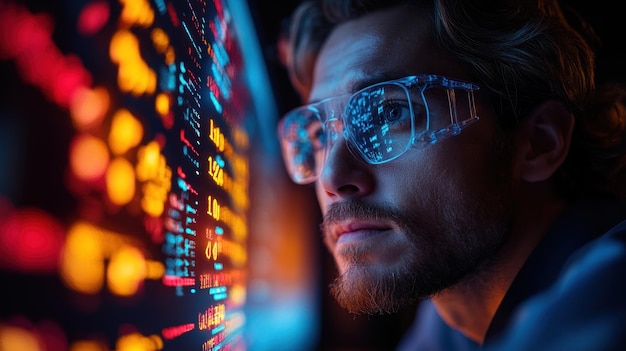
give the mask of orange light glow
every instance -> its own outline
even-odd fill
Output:
[[[151,38],[152,40],[156,50],[160,53],[165,53],[170,43],[169,38],[166,32],[160,28],[156,28],[152,30],[151,34]]]
[[[161,93],[156,96],[155,105],[156,111],[162,116],[163,116],[169,113],[171,108],[170,103],[170,99],[168,95],[164,93]]]
[[[118,157],[111,161],[110,165],[106,173],[106,188],[108,197],[113,204],[118,205],[125,205],[131,201],[135,193],[135,174],[133,165],[128,160]]]
[[[158,93],[155,99],[155,109],[160,117],[164,127],[168,129],[172,129],[174,122],[174,115],[171,109],[172,102],[172,98],[170,94],[166,93]]]
[[[19,327],[0,324],[0,350],[4,351],[15,350],[43,351],[41,345],[39,344],[37,336],[30,331]]]
[[[169,65],[173,64],[176,58],[175,52],[173,46],[172,48],[171,46],[167,48],[165,55],[164,62],[168,65]]]
[[[162,187],[157,184],[149,182],[151,183],[145,183],[142,187],[143,196],[141,202],[141,206],[144,211],[149,215],[155,217],[159,217],[163,213],[164,209],[164,199],[167,195],[167,191]]]
[[[158,175],[160,166],[162,162],[162,157],[160,153],[160,148],[159,144],[155,141],[151,141],[146,145],[140,148],[138,152],[138,156],[139,160],[137,167],[137,178],[141,181],[146,181],[150,179],[156,178]]]
[[[207,260],[217,261],[222,255],[230,257],[232,263],[236,266],[243,266],[247,261],[247,255],[245,246],[241,243],[219,238],[216,240],[207,240],[207,243],[205,247],[205,256]]]
[[[151,6],[148,1],[144,0],[119,0],[123,7],[122,12],[120,17],[120,21],[129,25],[136,25],[144,27],[148,27],[153,24],[154,18],[154,12]]]
[[[104,281],[104,257],[101,233],[97,228],[91,225],[83,223],[77,223],[68,231],[66,245],[64,251],[60,273],[68,287],[76,291],[89,294],[94,294],[98,292],[102,289]]]
[[[109,154],[106,144],[100,139],[87,134],[79,134],[74,139],[69,151],[70,155],[70,168],[73,173],[78,179],[86,181],[92,181],[96,180],[104,175],[109,163]]]
[[[234,240],[238,242],[244,242],[248,235],[248,230],[247,219],[244,214],[237,213],[230,208],[226,206],[222,206],[214,201],[212,205],[209,201],[209,210],[206,212],[211,215],[216,219],[220,220],[231,228]],[[219,212],[219,216],[215,217],[215,212]],[[211,197],[209,195],[209,200]]]
[[[233,284],[230,288],[230,301],[236,306],[243,306],[245,302],[246,298],[246,289],[244,285],[240,284]]]
[[[77,222],[68,231],[66,243],[63,253],[60,274],[67,286],[72,289],[82,293],[91,294],[99,292],[104,285],[105,274],[112,293],[125,296],[135,293],[141,281],[147,279],[161,279],[164,269],[160,262],[146,260],[143,252],[137,244],[128,235],[107,230],[86,222]],[[110,261],[109,267],[105,266],[107,261]]]
[[[115,351],[152,351],[161,350],[163,347],[163,341],[160,337],[156,335],[148,336],[144,336],[138,333],[133,333],[121,337],[117,340]]]
[[[109,54],[112,61],[117,63],[121,62],[125,62],[134,60],[140,57],[138,50],[138,46],[139,42],[137,38],[128,30],[121,29],[116,32],[111,38]]]
[[[27,317],[23,315],[15,315],[4,321],[0,321],[0,351],[62,351],[68,349],[67,340],[67,336],[64,330],[56,321],[44,318],[37,318],[39,322],[35,323]]]
[[[165,267],[163,263],[159,261],[146,260],[146,279],[152,279],[157,280],[162,278],[165,274]]]
[[[82,340],[74,342],[70,346],[69,351],[106,351],[110,349],[100,341],[90,340]]]
[[[104,118],[109,108],[110,100],[108,92],[104,88],[100,87],[91,89],[83,87],[77,90],[71,101],[70,111],[72,119],[76,128],[83,131],[99,126]]]
[[[112,255],[107,272],[107,280],[110,291],[115,294],[121,296],[130,296],[135,294],[138,290],[146,275],[146,270],[145,259],[142,253],[137,249],[130,246],[125,246]]]
[[[138,160],[136,168],[137,179],[143,183],[141,205],[143,210],[149,215],[153,217],[158,217],[164,212],[164,207],[171,185],[172,170],[167,165],[165,157],[160,152],[160,147],[157,141],[152,141],[145,146],[140,147],[137,154]]]
[[[122,29],[115,33],[111,40],[109,53],[112,61],[118,64],[118,84],[121,91],[129,92],[136,96],[148,93],[153,94],[156,88],[156,74],[144,61],[141,56],[139,45],[139,40],[128,30]]]
[[[127,109],[118,110],[113,117],[110,131],[108,139],[109,146],[115,155],[121,155],[125,153],[130,149],[138,145],[143,137],[143,128],[141,123]]]

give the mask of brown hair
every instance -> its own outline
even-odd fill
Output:
[[[595,85],[595,60],[594,47],[598,42],[591,28],[572,11],[564,11],[555,0],[492,0],[470,1],[444,0],[321,0],[303,2],[294,12],[289,33],[285,37],[288,49],[283,60],[294,86],[304,98],[310,90],[313,68],[317,54],[327,37],[336,25],[370,12],[398,5],[412,5],[432,12],[434,29],[437,42],[471,68],[472,79],[489,93],[493,109],[500,117],[502,128],[511,129],[539,103],[551,99],[560,101],[575,115],[576,123],[570,152],[564,164],[555,176],[555,182],[564,196],[573,199],[583,197],[626,197],[626,90],[623,86],[611,85],[597,89]]]

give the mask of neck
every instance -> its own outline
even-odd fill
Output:
[[[443,321],[451,327],[459,331],[477,343],[482,344],[490,324],[499,306],[515,277],[529,256],[545,235],[554,221],[566,206],[565,202],[554,197],[539,196],[534,198],[532,190],[526,198],[529,203],[522,203],[514,217],[509,239],[505,245],[498,253],[489,268],[476,272],[456,285],[445,290],[431,299]]]

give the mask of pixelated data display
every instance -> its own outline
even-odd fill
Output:
[[[15,75],[68,118],[53,123],[63,124],[67,143],[58,163],[62,165],[62,182],[47,185],[67,190],[71,210],[20,206],[20,196],[0,195],[0,217],[3,288],[15,302],[4,300],[0,320],[0,341],[10,349],[49,350],[198,350],[247,350],[245,338],[249,223],[251,130],[260,116],[254,114],[246,62],[228,1],[216,0],[123,0],[115,1],[63,1],[54,14],[17,2],[0,2],[0,60],[15,69]],[[3,144],[19,145],[19,134],[35,133],[48,139],[45,124],[21,126],[18,119],[3,126]],[[12,154],[17,168],[29,161]],[[5,185],[19,180],[3,179]],[[2,110],[5,117],[12,111]]]

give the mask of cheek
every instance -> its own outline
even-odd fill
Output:
[[[453,167],[446,159],[445,155],[438,152],[437,144],[421,150],[410,151],[402,157],[389,163],[380,166],[379,180],[393,180],[389,183],[395,183],[400,192],[415,189],[429,188],[438,182],[442,175],[447,177],[449,173],[449,169]]]
[[[493,160],[489,160],[485,157],[489,153],[483,148],[477,148],[470,145],[460,149],[447,147],[443,144],[438,144],[415,152],[414,156],[401,159],[397,164],[382,165],[378,177],[381,193],[389,195],[391,199],[399,205],[413,203],[418,203],[428,207],[428,203],[452,201],[466,197],[472,198],[477,197],[494,185],[495,174],[490,173],[494,166]],[[504,171],[497,169],[498,173]]]
[[[450,182],[440,177],[442,171],[433,167],[431,161],[425,162],[424,158],[412,158],[403,160],[396,165],[381,165],[377,176],[378,182],[378,193],[395,207],[406,210],[411,209],[417,210],[443,197],[441,191],[442,184]]]

